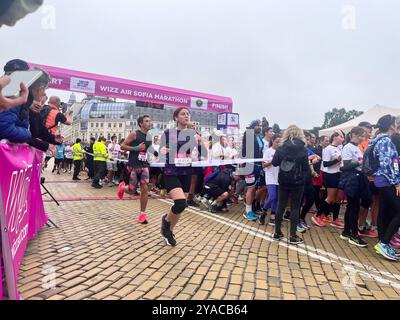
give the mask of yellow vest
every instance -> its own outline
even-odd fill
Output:
[[[94,161],[101,161],[106,162],[106,161],[109,157],[106,146],[103,142],[96,142],[93,146]]]
[[[77,160],[83,160],[83,155],[84,151],[79,143],[75,143],[72,148],[72,151],[74,158],[72,159]]]

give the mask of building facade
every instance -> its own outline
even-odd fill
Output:
[[[64,142],[73,142],[78,138],[87,143],[91,137],[97,138],[103,136],[110,140],[113,135],[117,136],[119,140],[126,137],[133,130],[139,129],[137,122],[137,118],[141,115],[146,114],[150,116],[153,122],[153,135],[160,134],[166,129],[174,126],[173,113],[176,107],[169,106],[165,106],[161,109],[157,108],[147,108],[128,102],[117,102],[113,99],[94,97],[89,97],[80,102],[75,102],[71,99],[69,105],[69,110],[72,110],[73,124],[69,126],[62,125],[61,129],[61,133],[64,137]],[[217,114],[215,113],[195,110],[191,110],[191,119],[195,124],[198,131],[203,132],[211,132],[217,128]]]

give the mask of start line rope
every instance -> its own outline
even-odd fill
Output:
[[[249,163],[254,163],[266,161],[262,158],[258,158],[256,159],[242,159],[222,160],[216,159],[212,160],[208,160],[198,161],[193,162],[189,165],[187,166],[196,167],[204,167],[226,165],[235,165]],[[129,160],[117,158],[118,159],[106,160],[106,162],[113,163],[120,162],[127,163],[130,161]],[[152,167],[165,167],[165,163],[155,162],[149,162],[151,168]],[[87,154],[91,155],[95,157],[99,156],[88,152],[84,153]]]

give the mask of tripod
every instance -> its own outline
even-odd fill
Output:
[[[50,192],[44,185],[45,179],[44,177],[41,177],[41,181],[40,183],[42,187],[43,187],[46,192],[42,193],[42,196],[48,194],[57,205],[58,206],[60,206],[59,202],[58,202]],[[46,224],[49,228],[52,224],[53,227],[58,228],[60,228],[49,218],[48,217],[48,222]]]

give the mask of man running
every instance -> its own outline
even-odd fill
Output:
[[[118,189],[118,196],[121,200],[126,192],[129,194],[134,194],[138,183],[140,183],[141,190],[140,201],[140,213],[137,221],[143,224],[148,224],[148,218],[146,213],[146,209],[148,200],[148,185],[150,181],[149,166],[147,159],[147,150],[152,144],[152,140],[149,132],[152,127],[152,121],[148,115],[143,115],[136,120],[141,130],[132,131],[122,144],[121,149],[130,152],[128,170],[130,173],[129,185],[127,187],[125,182],[121,182]]]

